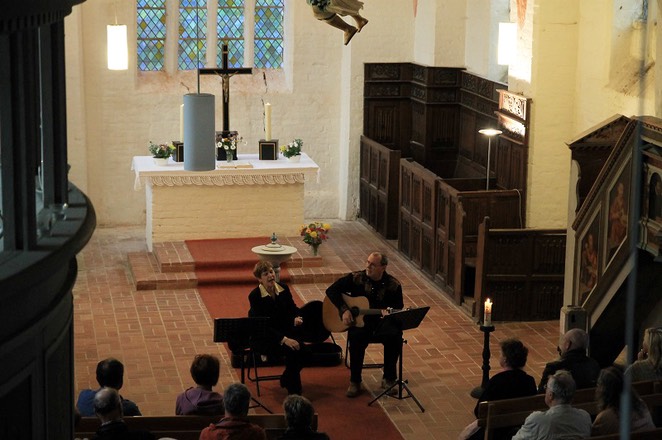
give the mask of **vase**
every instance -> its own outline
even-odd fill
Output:
[[[226,159],[227,163],[232,163],[233,161],[233,152],[230,150],[226,150]]]
[[[155,164],[159,166],[164,166],[168,165],[169,158],[165,157],[167,158],[153,158]]]
[[[313,244],[312,246],[311,244],[312,252],[313,256],[318,256],[318,252],[319,244]]]
[[[289,157],[286,159],[290,162],[300,162],[301,155],[297,155]]]

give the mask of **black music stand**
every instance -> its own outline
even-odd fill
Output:
[[[379,335],[382,328],[390,335],[395,328],[398,332],[418,327],[430,308],[431,307],[424,307],[409,309],[391,313],[383,317],[382,325],[377,330],[374,334]],[[401,400],[408,398],[412,398],[418,406],[421,411],[425,411],[424,407],[420,403],[413,394],[407,385],[408,381],[402,379],[403,371],[403,352],[402,348],[404,344],[408,344],[406,339],[402,338],[399,356],[398,377],[394,384],[389,387],[377,396],[368,404],[369,406],[383,396],[392,397]],[[389,393],[396,385],[398,388],[398,395],[390,395]],[[403,388],[408,392],[408,396],[403,396]]]
[[[214,318],[214,342],[227,342],[229,347],[232,352],[240,353],[241,383],[245,385],[245,365],[246,349],[251,349],[251,339],[263,337],[267,334],[267,326],[269,318],[265,317],[245,317],[241,318]],[[251,400],[256,404],[249,408],[261,407],[270,414],[274,414],[271,410],[255,398],[251,396]]]

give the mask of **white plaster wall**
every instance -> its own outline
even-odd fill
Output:
[[[297,137],[304,139],[304,149],[321,167],[320,183],[306,183],[305,214],[307,218],[354,218],[358,204],[358,185],[359,139],[363,129],[363,62],[407,61],[411,59],[414,21],[412,3],[395,0],[385,0],[376,5],[367,1],[363,14],[371,21],[345,48],[340,31],[314,19],[306,2],[286,2],[286,73],[267,71],[266,86],[261,74],[232,77],[230,89],[230,128],[238,131],[248,143],[241,151],[257,153],[257,141],[263,137],[263,102],[271,102],[273,110],[273,136],[283,144]],[[71,180],[86,191],[93,201],[101,225],[142,224],[145,220],[144,193],[132,191],[131,157],[146,154],[149,141],[162,142],[179,138],[179,108],[183,95],[196,89],[196,75],[192,72],[169,74],[162,72],[136,72],[135,51],[135,1],[98,0],[81,4],[67,24],[68,81],[70,121],[68,129],[75,142],[70,150]],[[105,36],[106,26],[114,15],[115,5],[119,22],[129,25],[129,71],[106,70]],[[220,79],[213,77],[201,77],[201,91],[216,94],[216,124],[219,131],[222,125]]]
[[[533,100],[530,136],[528,182],[527,226],[534,228],[564,228],[567,223],[567,206],[570,153],[564,142],[574,134],[574,104],[576,93],[571,85],[576,83],[577,64],[578,4],[575,0],[565,0],[554,2],[539,1],[535,3],[536,13],[532,36],[532,75],[530,96]]]
[[[499,33],[499,22],[510,22],[509,13],[509,0],[467,0],[467,8],[466,33],[469,37],[465,40],[465,54],[467,70],[494,81],[507,82],[508,67],[497,65]]]
[[[466,0],[418,0],[418,11],[415,19],[414,36],[414,63],[430,66],[465,67],[465,49],[467,10]]]

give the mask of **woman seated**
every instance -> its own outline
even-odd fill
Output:
[[[637,355],[638,360],[631,365],[625,373],[630,374],[633,382],[652,380],[658,380],[662,379],[662,328],[647,328],[645,331],[641,350]]]
[[[529,350],[517,338],[503,340],[500,345],[501,349],[500,364],[502,371],[490,378],[475,407],[474,413],[477,418],[480,402],[536,395],[537,391],[535,379],[522,370],[526,364]],[[478,428],[476,420],[470,425],[466,427],[461,438],[476,439],[482,439],[484,435],[484,428]],[[498,430],[494,434],[494,439],[511,438],[514,432],[507,428]]]
[[[598,379],[596,391],[596,398],[598,405],[600,411],[593,422],[591,434],[593,436],[612,434],[619,432],[619,423],[621,396],[623,391],[624,381],[623,371],[620,367],[612,366],[602,370]],[[631,390],[631,431],[641,431],[655,428],[650,412],[645,404],[639,397],[634,390]]]
[[[211,388],[216,385],[219,379],[220,367],[219,359],[214,356],[206,354],[201,354],[195,356],[190,368],[190,373],[197,386],[189,388],[178,396],[176,400],[176,415],[223,415],[224,411],[222,396]]]
[[[276,357],[285,356],[285,368],[280,380],[281,387],[286,388],[289,394],[301,394],[302,388],[300,374],[303,364],[303,358],[306,352],[301,338],[303,319],[300,315],[299,309],[294,302],[292,295],[288,286],[283,283],[276,283],[272,263],[261,261],[256,264],[253,273],[260,283],[249,295],[250,308],[249,317],[269,317],[267,336],[263,338],[252,340],[252,345],[260,354],[269,357]]]

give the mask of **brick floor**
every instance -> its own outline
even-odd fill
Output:
[[[145,415],[173,415],[176,395],[193,384],[189,372],[190,362],[196,353],[216,354],[222,361],[219,389],[237,380],[224,347],[211,341],[212,323],[195,290],[196,281],[191,259],[184,243],[165,243],[156,245],[153,254],[147,254],[143,227],[99,228],[79,256],[79,276],[74,290],[75,318],[75,391],[96,386],[95,367],[99,359],[114,356],[123,361],[126,371],[122,395],[137,402]],[[285,237],[279,241],[299,248],[290,269],[296,289],[305,300],[321,299],[328,284],[340,273],[363,268],[366,255],[373,250],[388,252],[391,260],[388,270],[402,282],[406,306],[431,306],[430,311],[419,328],[404,333],[408,343],[404,349],[404,376],[412,392],[426,409],[422,413],[412,399],[401,400],[382,398],[379,402],[399,429],[404,439],[455,439],[464,426],[473,420],[472,411],[476,401],[469,396],[470,389],[480,384],[482,373],[483,334],[476,323],[439,288],[394,249],[394,243],[383,240],[362,223],[333,220],[330,239],[320,247],[320,258],[315,259],[299,237]],[[509,337],[519,337],[530,348],[527,372],[539,380],[545,361],[555,358],[559,327],[558,321],[498,323],[491,339],[491,352],[499,354],[498,342]],[[364,375],[367,388],[376,391],[382,374],[377,370],[366,370]],[[381,354],[377,345],[368,349],[368,361],[379,361]],[[492,373],[498,368],[498,359],[492,358]],[[344,346],[344,334],[338,334],[336,340]],[[344,399],[344,390],[338,390],[338,399]]]

